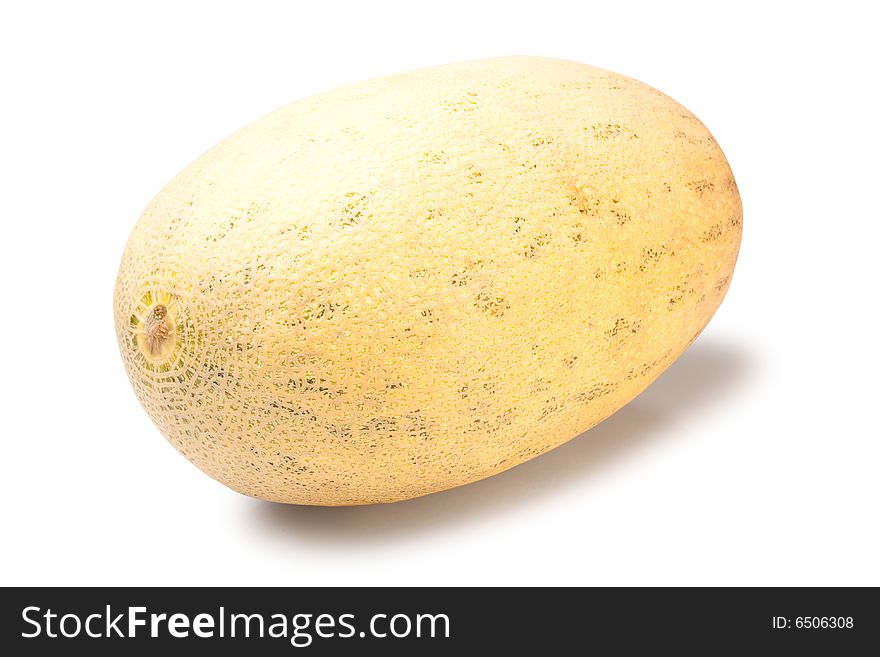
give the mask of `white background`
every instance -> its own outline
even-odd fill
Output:
[[[880,435],[878,429],[877,264],[880,259],[877,64],[880,60],[869,3],[835,3],[829,10],[806,3],[726,4],[657,2],[406,3],[249,2],[233,7],[218,3],[23,3],[0,10],[0,131],[2,440],[0,579],[1,584],[242,584],[267,585],[396,584],[645,584],[880,585]],[[534,54],[578,60],[636,77],[668,93],[701,117],[724,148],[739,183],[745,207],[744,242],[730,293],[703,336],[649,390],[599,427],[547,455],[481,483],[414,501],[364,508],[289,508],[239,496],[201,473],[167,445],[134,398],[117,352],[111,300],[117,265],[130,230],[150,198],[184,166],[223,137],[280,105],[341,84],[428,65],[506,54]]]

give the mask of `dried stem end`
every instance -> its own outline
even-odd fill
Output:
[[[172,331],[172,326],[168,317],[168,308],[164,305],[160,304],[155,306],[144,321],[144,345],[151,356],[159,356],[162,352],[164,344],[168,339]]]

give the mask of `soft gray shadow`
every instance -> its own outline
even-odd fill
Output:
[[[390,504],[355,507],[317,507],[286,505],[253,500],[259,530],[272,534],[279,534],[298,542],[315,542],[327,547],[361,545],[398,540],[456,525],[471,523],[537,500],[571,486],[577,485],[655,441],[674,439],[673,423],[686,421],[688,415],[724,399],[745,383],[757,366],[748,353],[740,347],[700,339],[641,395],[608,419],[571,441],[537,458],[497,475],[463,487],[407,501]]]

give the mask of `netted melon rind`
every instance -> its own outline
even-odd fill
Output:
[[[181,173],[150,203],[134,230],[122,259],[114,299],[119,347],[137,397],[162,432],[197,467],[242,493],[281,502],[334,505],[394,501],[450,488],[500,472],[575,437],[631,400],[677,358],[708,322],[728,288],[741,237],[742,209],[734,178],[716,141],[694,116],[670,98],[629,78],[576,63],[525,57],[485,60],[429,69],[340,88],[284,107],[220,143]],[[151,305],[166,303],[175,323],[173,339],[149,359],[138,336]]]

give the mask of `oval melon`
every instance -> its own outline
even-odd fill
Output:
[[[226,139],[186,168],[152,200],[135,227],[124,252],[113,299],[121,355],[137,396],[166,439],[203,471],[239,492],[270,500],[300,504],[345,505],[401,500],[472,482],[519,464],[579,435],[633,399],[682,353],[706,325],[728,288],[741,237],[742,208],[733,176],[717,143],[696,117],[664,94],[627,77],[577,63],[515,56],[443,66],[346,86],[286,106]]]

